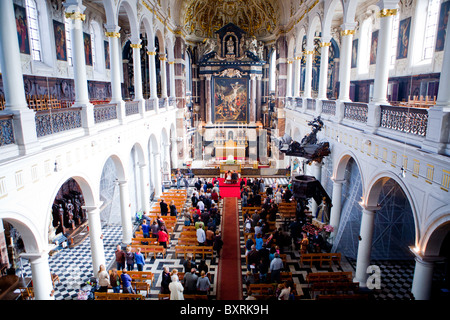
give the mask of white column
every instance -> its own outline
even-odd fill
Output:
[[[111,69],[111,102],[117,104],[118,119],[123,123],[126,121],[125,107],[125,103],[122,99],[121,78],[121,70],[122,66],[121,62],[119,41],[120,35],[119,31],[121,27],[117,26],[112,26],[104,25],[107,31],[105,34],[109,39]]]
[[[319,100],[327,100],[328,71],[329,49],[331,42],[329,42],[330,38],[325,38],[323,37],[320,45],[321,49],[321,55],[319,80],[318,97]]]
[[[168,62],[169,68],[169,80],[170,94],[170,98],[174,99],[176,98],[175,85],[175,60],[174,62],[173,60]]]
[[[205,92],[206,102],[205,106],[206,108],[206,120],[208,125],[212,125],[212,92],[211,83],[212,75],[208,74],[205,77]]]
[[[398,0],[396,1],[380,1],[381,5],[384,5],[381,10],[379,15],[380,19],[380,25],[376,61],[376,65],[374,81],[373,95],[372,102],[379,104],[387,104],[387,90],[390,65],[390,55],[392,32],[393,16],[397,15],[397,10],[393,8],[397,7]],[[391,4],[391,8],[385,6]]]
[[[96,206],[84,206],[83,209],[86,209],[88,219],[89,231],[89,236],[91,251],[93,273],[95,277],[98,272],[99,268],[102,264],[106,266],[105,261],[105,255],[101,225],[99,204]]]
[[[293,83],[294,87],[294,96],[295,98],[299,98],[300,96],[300,89],[301,71],[301,57],[300,55],[295,57],[295,74]]]
[[[28,108],[25,93],[22,69],[21,56],[19,48],[15,18],[12,0],[0,1],[0,62],[5,99],[5,110],[13,114],[13,122],[14,138],[15,142],[19,147],[21,154],[28,154],[41,149],[37,139],[35,117],[35,112]]]
[[[442,154],[450,156],[450,110],[449,112],[450,103],[450,41],[445,41],[444,53],[442,67],[440,75],[438,95],[436,101],[436,105],[428,109],[428,121],[426,137],[425,141],[423,142],[422,149],[426,151]],[[446,35],[450,34],[450,24],[448,24]]]
[[[434,262],[430,261],[427,261],[421,257],[417,256],[415,258],[416,264],[415,262],[415,267],[413,280],[411,292],[416,300],[429,300],[431,296],[432,278],[433,278]]]
[[[171,155],[172,161],[171,166],[176,169],[179,167],[178,164],[178,149],[177,151],[178,143],[177,138],[171,138]]]
[[[350,101],[349,95],[350,93],[350,76],[351,68],[352,40],[356,30],[354,30],[356,23],[345,23],[341,25],[341,40],[342,42],[340,54],[339,82],[340,82],[339,100],[344,101]]]
[[[250,111],[249,117],[250,123],[248,124],[252,125],[255,125],[256,113],[256,76],[255,74],[251,74],[250,76],[251,88],[251,92]]]
[[[141,189],[140,191],[141,193],[141,201],[142,211],[147,214],[149,213],[150,209],[150,196],[149,191],[150,185],[149,187],[148,172],[148,168],[147,170],[148,165],[144,163],[145,164],[139,164],[140,185]]]
[[[156,153],[152,153],[153,157],[153,163],[154,169],[153,167],[154,178],[155,194],[155,198],[159,198],[162,194],[162,181],[161,177],[162,171],[160,157],[160,153],[158,152],[154,152]]]
[[[306,57],[305,81],[304,92],[303,96],[305,97],[303,98],[310,98],[312,97],[311,93],[312,89],[312,68],[313,56],[314,52],[312,47],[308,47],[304,53]]]
[[[165,99],[166,97],[167,99],[167,80],[166,63],[167,61],[166,54],[162,53],[159,54],[160,65],[160,69],[161,89],[161,98]]]
[[[53,286],[51,277],[51,273],[48,260],[48,251],[37,253],[28,253],[21,254],[21,257],[29,260],[31,268],[32,274],[33,287],[35,300],[54,300],[53,293]]]
[[[133,61],[134,83],[134,88],[135,96],[134,101],[142,101],[143,99],[142,79],[141,68],[141,56],[140,51],[142,47],[141,43],[141,39],[132,39],[132,44],[130,45],[133,50]]]
[[[157,93],[157,86],[156,65],[156,53],[154,48],[148,48],[147,55],[148,53],[149,59],[149,66],[150,88],[150,98],[153,102],[154,106],[155,113],[159,113],[159,107]]]
[[[129,196],[128,181],[118,181],[120,198],[121,215],[123,243],[126,244],[130,244],[132,239],[132,230],[131,211],[130,207],[131,207]]]
[[[314,177],[320,182],[321,180],[321,173],[322,165],[321,163],[313,162],[311,165],[311,172]],[[311,199],[311,207],[312,215],[315,216],[317,212],[319,204],[313,199]]]
[[[288,63],[287,68],[288,66],[287,75],[286,93],[286,97],[292,97],[292,89],[293,77],[292,73],[293,67],[293,61],[289,59],[287,62]]]
[[[164,143],[163,144],[163,159],[164,159],[163,163],[167,163],[168,167],[169,179],[170,181],[171,171],[171,162],[170,155],[171,157],[170,150],[170,142],[166,142]]]
[[[360,287],[366,287],[366,284],[368,276],[367,272],[367,268],[370,264],[370,260],[372,243],[374,227],[374,219],[375,213],[380,207],[363,207],[362,211],[362,215],[360,237],[361,237],[358,248],[355,276],[354,281],[359,283]]]
[[[333,226],[334,230],[332,234],[333,239],[338,230],[340,222],[341,209],[342,195],[342,187],[344,180],[336,180],[332,179],[333,181],[332,202],[332,206],[330,212],[330,225]]]

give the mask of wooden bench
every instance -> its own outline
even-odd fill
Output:
[[[311,284],[319,282],[329,282],[333,281],[337,282],[352,281],[352,272],[317,272],[313,273],[309,273],[306,277],[307,284]]]
[[[154,277],[154,276],[153,272],[147,271],[127,271],[127,273],[131,278],[133,281],[137,281],[141,282],[150,281],[150,285],[153,285]],[[121,272],[123,271],[119,270],[117,271],[119,276],[123,273]]]
[[[212,258],[213,256],[213,247],[211,246],[190,246],[179,245],[175,246],[175,258],[177,258],[179,254],[183,254],[185,260],[187,254],[192,254],[193,258],[198,254],[202,255],[202,259],[204,259],[206,255],[211,255]]]
[[[184,294],[184,300],[208,300],[208,296],[207,295],[193,294]],[[170,300],[170,294],[158,294],[158,300]]]
[[[132,251],[135,252],[137,248],[140,248],[142,253],[147,257],[148,255],[153,253],[154,258],[156,259],[156,257],[158,254],[162,254],[165,259],[166,255],[166,250],[163,246],[157,245],[131,245]]]
[[[368,295],[366,294],[333,294],[327,295],[319,294],[318,296],[317,294],[316,300],[366,300],[368,299]]]
[[[132,238],[132,240],[131,244],[134,245],[157,245],[159,244],[156,238],[146,238],[140,237],[138,238]]]
[[[335,262],[340,265],[341,257],[341,253],[302,253],[300,257],[300,262],[302,266],[307,263],[309,263],[309,266],[312,267],[312,264],[317,262],[321,265],[319,266],[322,267],[323,263],[327,263],[331,266],[332,262]]]
[[[190,238],[186,237],[184,238],[179,238],[178,241],[178,245],[187,246],[196,246],[198,243],[197,238]]]
[[[108,293],[102,292],[95,292],[94,295],[94,299],[97,300],[145,300],[143,296],[140,294],[118,293],[112,293],[106,292]]]
[[[272,284],[250,284],[248,288],[249,291],[251,291],[252,295],[275,295],[276,289],[276,285]]]
[[[347,281],[343,282],[323,282],[313,283],[313,284],[310,288],[311,296],[315,296],[316,291],[317,292],[329,294],[335,294],[339,292],[348,294],[350,292],[356,293],[358,291],[359,287],[359,283],[357,282],[350,282]]]

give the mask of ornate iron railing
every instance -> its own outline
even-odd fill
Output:
[[[94,115],[95,123],[99,123],[112,120],[117,119],[118,115],[117,114],[117,104],[107,104],[105,105],[96,105],[94,109]]]
[[[368,106],[367,104],[359,103],[353,103],[345,102],[344,105],[344,119],[365,123],[367,122],[368,112]]]
[[[159,108],[161,109],[166,107],[167,99],[165,98],[161,98],[158,100],[159,104]]]
[[[0,147],[3,146],[16,143],[15,142],[15,140],[13,126],[13,115],[1,115],[0,118]]]
[[[52,134],[79,128],[82,126],[81,113],[81,108],[75,107],[70,108],[51,110],[40,111],[36,112],[35,118],[37,137],[41,137]]]
[[[145,111],[150,111],[154,110],[154,100],[152,99],[146,99],[145,102]]]
[[[421,136],[425,136],[427,131],[428,114],[428,110],[424,108],[410,108],[398,106],[381,106],[381,117],[380,126],[384,128],[402,132]]]
[[[333,115],[333,117],[336,113],[336,101],[330,100],[322,100],[322,113],[325,114]]]
[[[125,112],[126,116],[134,115],[139,113],[139,102],[137,101],[126,101],[125,104]]]
[[[317,100],[313,99],[308,98],[307,101],[307,110],[310,110],[315,111],[316,109],[316,101]]]

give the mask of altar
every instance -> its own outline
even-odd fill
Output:
[[[214,144],[215,150],[215,154],[216,162],[227,161],[245,161],[246,157],[246,148],[247,144],[244,142],[238,142],[230,139],[224,143],[217,142]]]

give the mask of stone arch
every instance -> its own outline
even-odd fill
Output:
[[[37,224],[28,218],[29,214],[23,212],[17,211],[17,208],[13,210],[8,210],[8,208],[3,208],[5,209],[0,210],[0,219],[9,223],[18,231],[21,236],[27,253],[37,253],[47,249],[45,239],[35,227]]]
[[[332,37],[331,36],[331,31],[333,19],[335,15],[335,13],[339,11],[344,10],[343,8],[344,6],[341,0],[331,0],[333,1],[325,2],[324,12],[324,16],[322,26],[322,38]]]
[[[118,21],[118,16],[122,7],[123,7],[126,13],[127,17],[129,21],[130,29],[131,33],[131,37],[139,37],[139,26],[137,18],[137,8],[135,3],[134,3],[130,0],[122,0],[118,3],[117,7],[116,16],[116,21]]]
[[[321,16],[317,13],[310,17],[309,16],[310,21],[307,33],[307,44],[308,50],[313,50],[314,44],[314,39],[316,31],[317,31],[321,32],[322,28],[322,21]]]
[[[363,173],[361,169],[361,164],[358,158],[354,153],[349,150],[346,150],[338,156],[334,166],[333,175],[333,179],[336,180],[344,180],[345,170],[348,163],[351,158],[356,162],[362,181],[363,191],[363,197],[365,193],[364,190],[364,186],[365,186]]]
[[[438,209],[433,212],[429,213],[429,216],[438,217],[434,219],[427,225],[421,231],[422,237],[417,240],[415,245],[418,253],[422,254],[426,256],[440,256],[440,249],[441,245],[446,237],[450,231],[450,205],[447,205]]]

